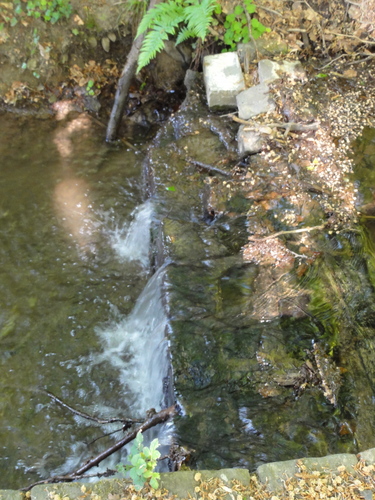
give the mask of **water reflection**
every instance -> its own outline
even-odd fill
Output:
[[[88,252],[94,254],[96,253],[95,245],[98,228],[98,224],[94,217],[95,210],[90,199],[90,187],[85,179],[78,177],[70,165],[71,160],[74,154],[74,145],[71,137],[84,133],[92,126],[89,116],[83,114],[69,122],[62,128],[58,128],[54,135],[53,141],[56,146],[61,158],[59,178],[61,178],[56,185],[53,195],[55,209],[58,217],[68,236],[72,238],[84,254]]]

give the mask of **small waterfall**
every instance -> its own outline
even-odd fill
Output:
[[[149,263],[150,235],[150,228],[152,220],[153,210],[152,202],[149,200],[136,208],[132,213],[133,219],[129,226],[125,225],[121,227],[117,227],[110,232],[110,244],[119,258],[125,261],[132,261],[136,260],[140,261],[143,266],[147,267]]]
[[[161,290],[163,275],[162,267],[150,280],[139,297],[131,314],[125,318],[104,328],[97,328],[96,331],[101,339],[103,346],[103,352],[98,357],[97,362],[106,361],[117,370],[121,384],[124,389],[124,397],[128,403],[133,415],[144,416],[147,409],[154,408],[158,411],[163,405],[164,396],[163,391],[163,380],[167,377],[169,366],[167,352],[167,342],[165,338],[165,331],[167,324],[167,320],[161,300]]]

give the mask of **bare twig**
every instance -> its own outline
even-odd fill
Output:
[[[256,242],[260,242],[276,238],[279,236],[286,234],[291,234],[305,232],[310,232],[316,230],[324,229],[325,225],[323,223],[322,225],[309,227],[305,228],[301,228],[293,230],[280,231],[264,237],[258,238],[260,237],[254,237],[256,238],[248,237],[249,241]]]
[[[310,131],[319,129],[319,124],[315,122],[309,124],[305,124],[294,122],[275,122],[271,123],[259,124],[241,119],[234,115],[231,115],[232,119],[237,122],[243,124],[248,125],[256,129],[265,127],[276,128],[283,128],[289,131]]]
[[[190,163],[195,165],[209,172],[211,172],[219,174],[228,177],[232,177],[231,173],[213,166],[197,161],[191,158],[186,158],[186,160]]]
[[[76,409],[66,403],[52,393],[46,390],[46,394],[54,401],[71,412],[85,419],[94,421],[100,424],[107,424],[111,423],[120,422],[124,424],[131,424],[140,423],[143,421],[139,420],[127,418],[119,418],[103,419],[96,417],[90,415],[86,413]]]
[[[353,35],[338,33],[326,30],[326,33],[332,34],[336,36],[347,38],[352,38],[358,40],[360,43],[370,45],[375,45],[375,41],[373,41],[365,39],[361,39],[360,37]]]
[[[268,12],[272,13],[281,17],[283,17],[283,14],[279,12],[264,6],[257,4],[257,9],[259,8]]]
[[[38,484],[49,484],[59,482],[69,482],[74,481],[83,477],[83,474],[93,467],[96,466],[105,459],[120,449],[128,443],[136,438],[138,432],[143,432],[167,420],[175,415],[175,407],[174,405],[153,415],[149,418],[140,426],[136,429],[128,433],[120,440],[113,445],[102,452],[95,457],[89,460],[78,469],[64,476],[54,476],[25,487],[20,491],[29,491],[34,486]]]

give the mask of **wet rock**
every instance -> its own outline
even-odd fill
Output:
[[[245,88],[245,84],[240,64],[237,53],[232,52],[224,53],[205,57],[203,65],[204,80],[206,88],[206,93],[208,104],[211,109],[220,109],[229,108],[231,109],[236,107],[236,95]]]
[[[170,90],[174,89],[177,86],[184,81],[185,74],[187,65],[189,64],[189,56],[187,53],[185,58],[184,52],[178,52],[177,47],[173,47],[170,43],[168,47],[168,51],[163,51],[159,53],[151,63],[149,67],[151,76],[153,80],[155,87],[159,89]]]
[[[259,114],[273,111],[275,109],[275,105],[269,94],[269,87],[264,83],[252,87],[238,94],[236,100],[238,108],[238,112],[239,118],[246,120]]]
[[[13,490],[0,490],[0,499],[3,500],[22,500],[24,499],[24,495],[22,492]]]

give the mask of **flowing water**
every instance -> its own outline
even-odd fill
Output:
[[[69,472],[122,436],[121,432],[97,440],[100,436],[121,429],[121,424],[98,426],[63,409],[46,395],[47,390],[79,410],[102,418],[121,417],[143,418],[149,408],[160,409],[164,402],[163,380],[167,376],[168,364],[164,334],[166,319],[161,302],[162,269],[152,277],[150,270],[150,227],[153,216],[152,202],[143,202],[141,160],[134,152],[110,148],[104,144],[102,130],[97,130],[86,115],[78,115],[61,121],[22,119],[6,116],[0,117],[0,260],[0,341],[1,345],[0,408],[0,488],[20,487],[52,474]],[[121,461],[119,452],[112,461]]]
[[[173,403],[169,355],[173,363],[175,393],[180,409],[178,418],[155,431],[166,448],[172,439],[191,450],[193,468],[253,467],[268,461],[348,451],[353,452],[375,445],[374,423],[375,371],[375,268],[371,219],[333,235],[321,233],[313,240],[318,258],[305,267],[299,261],[286,272],[244,261],[241,248],[247,242],[250,224],[261,224],[250,200],[241,191],[229,193],[225,183],[210,191],[216,180],[187,163],[186,154],[213,166],[228,153],[226,135],[221,135],[214,121],[206,125],[207,109],[194,96],[161,130],[148,149],[147,156],[104,145],[102,134],[85,115],[74,115],[57,122],[0,116],[0,259],[0,345],[1,349],[0,402],[0,488],[17,488],[54,474],[68,473],[122,437],[121,424],[97,425],[64,409],[50,398],[47,391],[79,410],[102,418],[123,417],[143,418],[149,408],[159,409]],[[371,213],[373,167],[365,164],[356,172],[358,185]],[[272,189],[273,172],[263,173],[259,165],[251,172],[262,190]],[[103,470],[126,458],[126,449],[103,463]],[[266,217],[279,216],[291,208],[280,201]],[[145,202],[142,170],[146,171],[152,198]],[[370,156],[374,142],[370,133],[369,143],[363,157]],[[209,209],[209,197],[219,211],[213,216]]]

